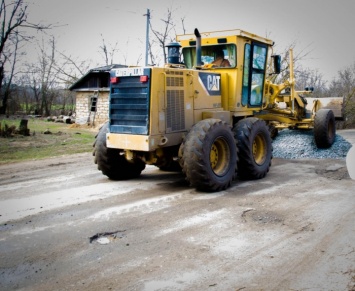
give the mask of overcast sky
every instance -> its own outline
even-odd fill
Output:
[[[180,19],[185,18],[185,28],[187,33],[193,33],[194,28],[198,28],[200,32],[235,29],[240,29],[271,38],[280,50],[296,41],[295,54],[303,50],[310,52],[302,63],[304,67],[317,70],[324,75],[324,80],[330,80],[337,75],[338,71],[353,64],[355,60],[355,0],[212,0],[126,0],[28,0],[30,4],[28,21],[39,22],[64,25],[51,30],[57,41],[57,49],[75,57],[92,59],[95,64],[104,65],[104,60],[99,53],[99,47],[102,43],[101,33],[107,44],[114,45],[117,41],[120,52],[115,56],[114,63],[124,63],[126,58],[128,64],[135,64],[140,56],[143,66],[145,53],[146,18],[144,15],[149,7],[151,14],[151,20],[154,27],[158,29],[163,27],[162,19],[166,19],[167,8],[172,9],[178,35],[183,32]]]

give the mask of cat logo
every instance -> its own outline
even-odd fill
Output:
[[[207,73],[199,72],[199,80],[200,82],[203,86],[208,95],[212,96],[221,95],[221,79],[220,81],[221,75],[219,74],[211,73]]]

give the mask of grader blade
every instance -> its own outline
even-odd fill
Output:
[[[322,109],[331,109],[333,112],[336,120],[344,120],[344,98],[342,97],[328,97],[316,98],[306,97],[307,103],[306,109],[310,111],[312,111],[314,107],[314,102],[318,102],[317,106],[317,110]]]
[[[355,147],[353,146],[352,146],[349,151],[346,158],[346,163],[349,175],[351,179],[355,180],[355,162],[354,164],[355,156]]]

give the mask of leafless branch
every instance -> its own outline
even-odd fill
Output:
[[[160,46],[163,50],[164,60],[165,63],[166,61],[166,56],[165,45],[169,36],[170,32],[174,29],[175,26],[172,19],[172,12],[168,7],[166,19],[161,19],[162,22],[163,20],[164,26],[163,32],[161,32],[158,30],[153,29],[152,22],[150,22],[150,29],[156,38]]]

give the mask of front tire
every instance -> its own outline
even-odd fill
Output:
[[[232,132],[228,124],[217,119],[207,119],[199,122],[190,130],[180,147],[179,154],[181,168],[188,182],[197,189],[208,192],[219,191],[227,189],[235,178],[237,171],[237,151],[236,142]]]
[[[107,148],[106,139],[106,133],[108,133],[108,123],[105,123],[100,129],[95,141],[94,146],[94,150],[93,154],[95,157],[94,161],[97,165],[99,170],[101,170],[104,175],[113,180],[124,180],[138,177],[145,168],[145,164],[140,160],[136,160],[129,162],[125,159],[124,155],[121,155],[122,152],[118,149]]]
[[[314,122],[314,134],[315,142],[318,148],[327,148],[331,147],[335,140],[336,130],[335,119],[333,111],[329,109],[321,109],[316,112]]]
[[[239,177],[245,180],[252,180],[264,178],[268,172],[271,165],[272,155],[272,142],[268,128],[264,121],[257,118],[252,117],[250,118],[246,118],[238,122],[233,129],[236,138],[238,142],[239,155],[238,170]]]

